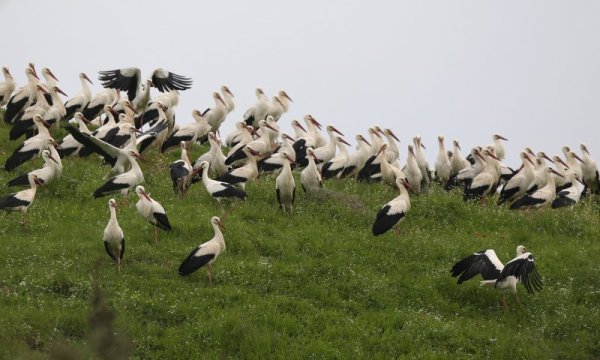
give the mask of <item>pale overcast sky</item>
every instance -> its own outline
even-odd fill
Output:
[[[554,155],[564,145],[575,147],[581,142],[587,143],[594,158],[600,160],[600,40],[600,1],[482,1],[274,1],[48,1],[0,0],[4,36],[2,40],[2,64],[9,67],[19,83],[24,82],[24,67],[30,60],[40,69],[45,66],[53,70],[68,96],[79,92],[78,73],[82,71],[97,80],[97,71],[132,66],[141,67],[144,77],[154,68],[160,67],[194,78],[194,88],[183,93],[177,112],[179,122],[191,121],[191,110],[212,106],[211,93],[226,83],[236,96],[236,111],[229,116],[222,130],[226,134],[255,100],[254,89],[260,85],[270,97],[283,88],[294,101],[289,112],[279,121],[285,129],[290,129],[289,122],[309,112],[325,124],[334,124],[354,143],[354,135],[374,124],[392,128],[403,141],[401,157],[405,161],[407,141],[413,136],[420,133],[428,147],[427,156],[433,164],[437,151],[435,136],[442,134],[461,141],[465,153],[473,145],[490,143],[491,133],[498,132],[510,139],[507,148],[509,163],[515,165],[519,151],[527,145]]]

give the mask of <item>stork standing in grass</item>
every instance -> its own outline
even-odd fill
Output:
[[[315,154],[313,149],[309,147],[306,151],[307,151],[308,164],[305,169],[302,170],[301,175],[301,181],[302,187],[305,193],[312,193],[317,191],[322,188],[322,179],[315,162]]]
[[[141,158],[140,154],[135,150],[129,149],[125,154],[131,165],[131,169],[126,172],[110,178],[104,185],[95,190],[94,195],[93,193],[94,198],[102,197],[110,194],[120,192],[122,196],[126,196],[130,189],[140,184],[144,181],[144,177],[142,171],[135,158]]]
[[[580,148],[582,153],[582,157],[583,163],[581,167],[582,169],[582,179],[585,185],[589,190],[593,194],[600,194],[600,173],[597,166],[595,161],[591,157],[588,149],[585,144],[580,144]]]
[[[468,256],[456,263],[450,271],[453,277],[458,277],[458,285],[480,274],[483,279],[480,283],[480,286],[492,286],[501,290],[511,290],[515,295],[516,301],[520,304],[516,284],[521,281],[528,292],[532,294],[536,291],[540,291],[543,285],[539,274],[536,269],[533,256],[524,246],[520,245],[516,249],[517,256],[505,265],[498,258],[494,250],[490,249],[480,251]],[[503,294],[501,300],[502,306],[507,307],[507,301],[506,294]]]
[[[106,252],[115,262],[117,271],[119,272],[125,249],[125,239],[124,234],[118,222],[116,212],[116,202],[114,199],[110,199],[108,203],[110,212],[110,218],[103,234],[103,241]]]
[[[208,274],[209,284],[212,285],[212,265],[220,254],[225,251],[225,243],[222,231],[224,227],[219,217],[213,216],[211,219],[211,224],[214,231],[214,237],[210,240],[201,244],[191,252],[179,267],[178,272],[180,276],[187,276],[204,266],[207,265],[208,269]]]
[[[411,191],[416,194],[420,194],[421,188],[422,178],[423,176],[416,159],[414,150],[412,145],[408,145],[408,155],[406,165],[403,170],[407,180],[410,185]]]
[[[285,212],[288,211],[291,213],[293,212],[293,205],[295,198],[295,182],[291,167],[293,160],[287,152],[282,152],[282,157],[283,165],[281,173],[276,177],[276,196],[281,209]]]
[[[62,166],[52,154],[49,150],[42,150],[42,157],[44,161],[44,165],[42,168],[34,170],[30,172],[17,177],[13,179],[8,182],[8,186],[18,186],[30,184],[29,179],[30,174],[35,174],[40,184],[46,185],[50,183],[59,176],[62,170]]]
[[[407,188],[410,188],[410,184],[406,179],[398,177],[396,181],[397,186],[400,193],[398,196],[383,206],[377,213],[375,221],[372,227],[372,233],[376,236],[383,234],[402,221],[405,217],[411,206]],[[396,234],[399,235],[400,230],[398,226],[396,226]]]
[[[224,213],[223,207],[221,203],[222,199],[227,198],[238,198],[244,201],[247,196],[245,192],[226,182],[210,179],[208,173],[210,164],[206,161],[201,162],[199,168],[195,171],[200,171],[202,174],[202,180],[206,190],[211,196],[218,202],[222,212]]]
[[[9,212],[15,211],[19,211],[22,213],[22,217],[21,224],[26,227],[27,223],[27,212],[28,208],[32,203],[34,201],[38,185],[41,185],[36,175],[32,173],[28,173],[28,180],[30,185],[30,189],[23,190],[16,193],[11,194],[0,199],[0,209]]]
[[[438,136],[438,140],[439,150],[437,158],[435,164],[435,170],[436,178],[439,182],[444,183],[448,181],[450,177],[452,170],[450,159],[448,158],[448,154],[445,148],[444,141],[444,136]]]
[[[155,200],[150,197],[143,186],[138,185],[135,190],[139,199],[136,205],[137,213],[148,222],[154,226],[154,237],[155,241],[158,240],[158,230],[159,228],[165,231],[171,231],[171,226],[163,206]]]
[[[0,83],[0,107],[4,107],[7,103],[15,89],[16,84],[8,68],[6,67],[2,67],[2,72],[4,76],[5,80],[4,82]]]
[[[556,187],[552,173],[562,177],[562,175],[553,169],[548,167],[546,167],[544,171],[545,175],[545,186],[533,192],[528,193],[523,197],[515,201],[510,207],[511,210],[520,209],[535,209],[550,205],[556,196]]]
[[[180,142],[181,152],[181,158],[170,165],[170,174],[173,185],[173,190],[175,194],[179,193],[182,197],[186,193],[191,181],[192,167],[187,153],[186,144],[185,140]]]

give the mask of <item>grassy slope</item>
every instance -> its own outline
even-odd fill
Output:
[[[166,164],[178,156],[177,152],[169,154],[162,165],[143,164],[147,190],[165,206],[175,231],[161,234],[158,244],[152,240],[150,227],[135,214],[135,195],[130,195],[130,206],[120,208],[117,215],[128,240],[122,272],[117,275],[102,246],[101,236],[109,216],[106,198],[93,200],[91,196],[105,170],[96,159],[66,159],[62,180],[40,191],[30,210],[30,225],[26,230],[15,224],[20,215],[0,216],[0,357],[43,357],[53,343],[66,341],[84,350],[91,293],[91,270],[98,259],[102,260],[100,280],[118,314],[117,324],[133,339],[136,358],[190,357],[200,353],[207,357],[351,358],[360,357],[437,357],[447,353],[457,357],[585,359],[600,356],[600,281],[598,277],[600,252],[600,207],[597,200],[588,199],[574,210],[523,212],[463,203],[458,193],[447,194],[435,188],[430,195],[414,199],[400,238],[391,233],[375,238],[369,232],[377,207],[397,195],[389,188],[346,181],[329,181],[322,196],[310,199],[299,193],[294,216],[281,214],[275,205],[274,179],[266,176],[248,187],[249,198],[226,219],[226,251],[214,266],[214,285],[209,287],[204,269],[185,279],[178,276],[175,269],[192,248],[213,236],[208,219],[219,210],[199,183],[184,200],[173,197]],[[498,309],[498,291],[478,288],[476,280],[457,286],[447,271],[456,260],[474,251],[493,246],[502,260],[512,258],[517,244],[524,244],[535,254],[546,288],[532,297],[519,288],[524,307],[513,306],[506,313]],[[5,124],[0,130],[0,161],[4,161],[17,144],[8,142]],[[0,172],[0,194],[11,192],[4,184],[16,173]],[[17,171],[34,168],[32,163]],[[201,150],[192,150],[194,158]]]

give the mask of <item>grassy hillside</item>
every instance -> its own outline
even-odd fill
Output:
[[[30,225],[25,229],[18,225],[19,214],[0,215],[0,358],[44,358],[59,345],[74,348],[80,355],[89,356],[91,342],[88,321],[92,299],[92,272],[99,258],[98,281],[116,315],[117,333],[132,340],[134,358],[406,358],[587,359],[600,357],[600,262],[600,206],[597,199],[587,199],[573,210],[516,212],[490,205],[463,204],[459,193],[445,193],[435,186],[428,195],[412,199],[412,208],[397,238],[393,232],[374,238],[369,232],[378,207],[397,195],[395,191],[380,184],[358,184],[351,180],[326,182],[322,195],[311,198],[298,193],[295,213],[289,216],[277,210],[273,177],[263,177],[248,187],[249,198],[225,219],[227,251],[215,263],[212,288],[203,269],[187,278],[178,277],[176,269],[192,248],[214,236],[208,219],[220,211],[201,184],[194,185],[183,200],[172,194],[167,164],[179,156],[178,150],[161,159],[153,152],[143,164],[148,192],[164,205],[174,229],[171,233],[162,232],[157,243],[152,238],[152,228],[135,213],[136,194],[129,195],[129,205],[118,208],[118,219],[128,239],[121,274],[117,274],[101,243],[102,233],[109,217],[106,198],[94,200],[91,195],[107,168],[100,166],[97,158],[65,159],[62,180],[40,190],[29,212]],[[478,287],[477,280],[458,285],[448,272],[455,261],[477,250],[493,247],[503,262],[514,257],[517,244],[525,244],[534,254],[545,284],[543,292],[530,296],[519,286],[523,306],[516,306],[511,295],[509,310],[501,311],[498,290]],[[9,141],[5,124],[0,127],[0,161],[4,161],[18,144]],[[14,176],[41,163],[39,159],[12,173],[0,171],[0,196],[13,191],[4,184]],[[194,159],[204,150],[196,147],[192,152]]]

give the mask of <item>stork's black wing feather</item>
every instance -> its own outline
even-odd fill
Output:
[[[479,274],[481,274],[484,280],[493,280],[499,278],[501,271],[493,263],[486,253],[486,252],[491,250],[483,250],[479,252],[469,255],[455,264],[450,271],[453,277],[459,276],[458,282],[459,284],[470,279]]]
[[[76,140],[80,143],[86,148],[90,151],[94,152],[102,156],[106,162],[113,166],[116,162],[117,158],[112,156],[105,151],[99,146],[89,139],[92,135],[86,133],[82,133],[77,129],[68,124],[64,124],[64,126],[67,130],[73,137]]]
[[[139,88],[140,80],[140,70],[136,68],[124,68],[115,70],[101,71],[99,73],[99,79],[104,87],[116,89],[127,92],[129,101],[133,101]]]
[[[183,76],[167,71],[163,69],[156,69],[152,75],[152,81],[155,87],[161,92],[165,92],[171,90],[178,90],[183,91],[191,88],[192,83],[192,79],[187,77]]]
[[[527,291],[532,294],[536,291],[541,291],[543,284],[540,276],[536,269],[534,259],[532,253],[527,256],[520,256],[507,263],[497,279],[497,283],[509,276],[513,276],[517,278],[518,281],[522,282]]]

